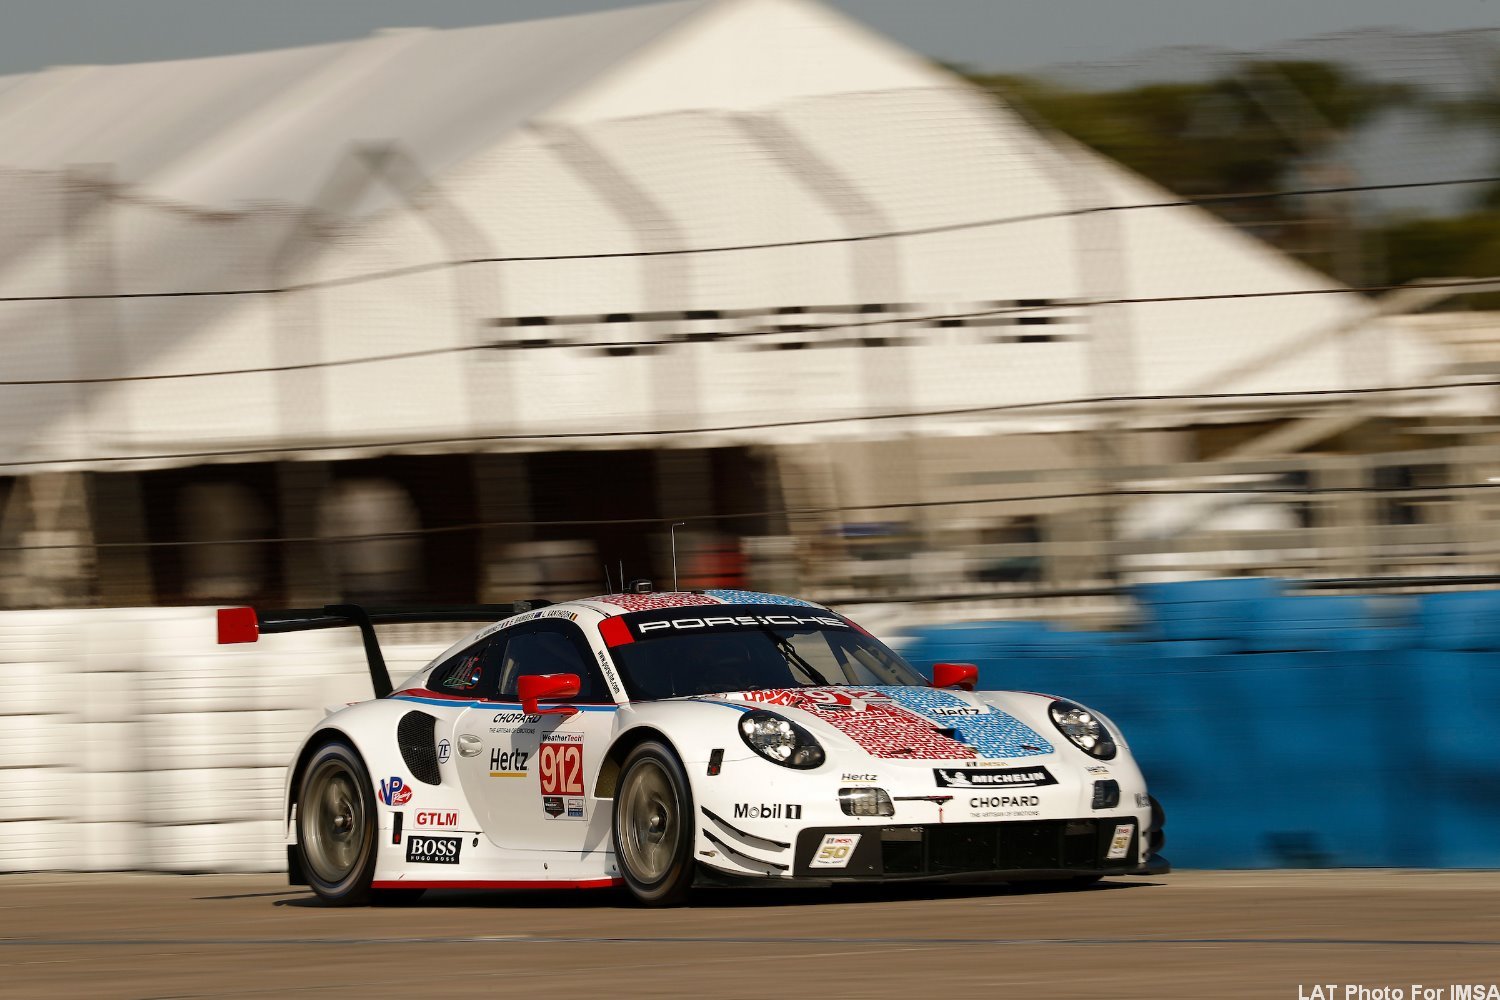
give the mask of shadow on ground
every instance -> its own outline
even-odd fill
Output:
[[[1106,881],[1085,885],[1061,881],[1020,885],[1005,883],[958,884],[936,883],[895,883],[822,887],[748,888],[703,888],[694,891],[687,906],[703,909],[822,905],[860,905],[907,901],[1106,892],[1160,886],[1166,883],[1142,881]],[[624,889],[576,891],[543,891],[429,890],[416,899],[402,903],[406,906],[436,909],[481,908],[528,909],[640,909]],[[252,896],[297,896],[275,899],[271,905],[322,908],[327,905],[306,890],[294,889],[279,893],[261,893],[202,898],[211,899],[234,899]]]

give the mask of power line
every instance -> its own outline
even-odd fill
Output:
[[[1273,290],[1266,291],[1099,299],[1049,300],[1046,304],[1003,306],[987,309],[904,317],[887,315],[877,319],[817,324],[798,324],[797,333],[812,333],[900,325],[956,323],[967,320],[1072,308],[1083,309],[1111,306],[1181,303],[1331,295],[1370,294],[1422,288],[1462,290],[1466,288],[1500,284],[1500,277],[1419,281],[1401,284]],[[192,372],[77,378],[0,380],[0,387],[108,384],[267,374],[392,362],[446,355],[501,350],[505,345],[488,343],[452,346],[314,362]],[[546,345],[546,349],[616,349],[688,345],[776,336],[794,331],[772,328],[715,335],[713,341],[694,341],[690,336],[626,341],[562,342]],[[1077,400],[1042,405],[1065,405],[1088,400]],[[575,436],[593,437],[605,435],[584,434]]]
[[[534,528],[667,525],[675,521],[693,523],[759,519],[770,517],[796,517],[862,511],[888,511],[1130,497],[1217,496],[1263,496],[1284,495],[1294,497],[1347,494],[1377,494],[1397,498],[1407,494],[1454,493],[1500,489],[1500,482],[1388,486],[1246,486],[1180,487],[1161,489],[1107,489],[1033,495],[784,508],[748,512],[650,517],[543,520],[498,520],[354,535],[262,537],[234,539],[77,543],[0,546],[0,551],[31,551],[109,548],[175,548],[214,545],[284,544],[345,544],[355,542],[397,540],[501,528],[527,527]]]
[[[1500,387],[1500,378],[1436,384],[1415,384],[1356,388],[1080,397],[1072,399],[1001,404],[934,410],[919,410],[697,427],[479,435],[439,438],[354,441],[314,445],[282,445],[190,452],[20,460],[0,462],[0,468],[196,459],[208,459],[357,450],[438,447],[492,443],[665,437],[767,430],[795,427],[875,421],[971,416],[1007,412],[1150,402],[1202,402],[1256,399],[1351,397],[1474,388]]]
[[[250,288],[132,292],[77,293],[25,296],[0,296],[0,303],[18,303],[178,298],[233,297],[282,294],[354,285],[479,264],[635,259],[742,252],[846,244],[933,235],[1105,213],[1209,205],[1282,198],[1484,184],[1500,184],[1500,175],[1430,181],[1207,195],[1158,202],[1101,206],[1001,217],[851,235],[768,242],[665,249],[542,255],[488,256],[437,261],[308,282]]]

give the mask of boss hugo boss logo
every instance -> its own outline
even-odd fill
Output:
[[[933,770],[937,785],[944,787],[969,788],[1002,787],[1034,787],[1057,784],[1056,780],[1045,767],[1020,768],[958,769],[940,768]]]
[[[463,839],[458,837],[411,836],[407,840],[406,861],[416,863],[445,864],[459,864]]]
[[[734,817],[738,819],[777,819],[800,820],[802,816],[802,808],[801,804],[765,803],[755,804],[737,803],[734,807]]]

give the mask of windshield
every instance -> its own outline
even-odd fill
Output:
[[[878,685],[925,686],[927,681],[897,654],[841,617],[819,608],[790,608],[774,605],[739,605],[643,612],[621,616],[628,635],[617,625],[604,629],[616,665],[632,700],[647,700],[738,691],[836,685],[867,687]]]

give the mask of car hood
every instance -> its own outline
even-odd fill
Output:
[[[893,761],[1002,759],[1007,760],[1053,754],[1055,747],[1029,724],[999,705],[1009,693],[991,692],[971,693],[912,686],[885,686],[858,688],[832,686],[733,692],[704,699],[744,707],[767,707],[787,716],[822,738],[836,734],[871,757]],[[1040,718],[1045,710],[1039,705],[1028,716]],[[1046,701],[1035,696],[1011,695],[1015,699]]]

